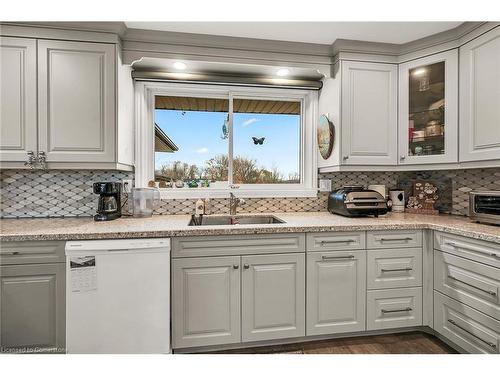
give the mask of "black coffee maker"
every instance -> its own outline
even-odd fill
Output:
[[[97,182],[93,184],[93,192],[100,195],[98,202],[97,212],[94,216],[94,221],[107,221],[116,219],[121,217],[121,183],[115,182]]]

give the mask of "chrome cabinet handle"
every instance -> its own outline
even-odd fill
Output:
[[[485,340],[468,330],[462,327],[453,320],[451,319],[447,319],[448,322],[453,325],[457,327],[475,338],[486,344],[492,348],[496,348],[498,346],[495,344]]]
[[[462,249],[478,252],[482,252],[482,251],[472,247],[470,247],[466,245],[459,245],[453,242],[447,242],[447,241],[442,244],[450,246],[457,249],[463,248]],[[489,255],[496,258],[497,256],[498,258],[498,254],[494,253],[486,253]]]
[[[486,290],[471,284],[456,278],[454,276],[448,275],[447,276],[448,278],[454,281],[458,282],[476,289],[491,295],[492,296],[496,296],[497,294],[496,292],[488,290]]]
[[[250,267],[250,265],[248,264],[244,264],[244,269],[249,269]]]
[[[46,154],[44,151],[40,151],[38,152],[37,161],[41,169],[47,169],[46,164],[47,155]]]
[[[356,241],[352,239],[348,239],[346,240],[324,240],[320,241],[321,246],[322,245],[326,244],[343,243],[352,243]]]
[[[388,269],[381,269],[381,272],[390,272],[407,271],[411,271],[414,269],[412,268],[407,267],[407,268]]]
[[[239,265],[235,264],[233,265],[233,269],[239,269]]]
[[[28,166],[30,169],[34,169],[35,168],[35,164],[36,158],[33,151],[27,151],[27,160],[28,161],[24,162],[24,166]]]
[[[350,156],[347,155],[343,156],[343,160],[347,160],[349,157]]]
[[[322,256],[322,260],[326,261],[329,260],[333,260],[350,259],[354,259],[355,257],[354,255],[351,255],[347,256]]]
[[[380,240],[381,242],[386,241],[408,241],[413,239],[410,237],[406,237],[404,238],[381,238]]]
[[[404,161],[406,157],[403,155],[401,155],[400,158],[401,161]]]
[[[404,312],[408,312],[412,311],[412,308],[408,307],[407,308],[401,309],[395,309],[391,310],[381,309],[381,312],[385,314],[386,313]]]
[[[11,252],[7,252],[0,254],[3,255],[18,255],[21,253],[18,251],[13,251]]]

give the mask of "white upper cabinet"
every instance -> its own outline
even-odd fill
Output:
[[[458,50],[454,49],[404,63],[399,65],[399,164],[423,164],[456,163],[458,159]]]
[[[46,153],[48,162],[109,162],[115,160],[115,46],[111,44],[40,40],[38,44],[38,60],[39,130],[39,148]]]
[[[500,26],[491,31],[471,41],[460,48],[460,153],[459,157],[460,162],[490,160],[500,159]]]
[[[341,106],[342,147],[341,165],[397,165],[397,65],[393,64],[346,61],[341,61]]]
[[[36,41],[32,39],[5,37],[1,37],[0,43],[0,162],[21,161],[27,161],[27,152],[37,153],[37,130],[36,73]]]
[[[0,37],[0,168],[94,169],[131,170],[134,162],[134,90],[130,66],[122,65],[120,51],[116,44],[29,38]],[[59,39],[65,39],[63,33]],[[32,164],[26,164],[30,159]]]

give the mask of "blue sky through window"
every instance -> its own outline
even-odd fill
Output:
[[[234,135],[234,157],[241,156],[256,160],[257,166],[270,170],[276,167],[286,180],[291,175],[298,175],[299,171],[300,143],[300,115],[234,113],[233,121]],[[203,169],[207,160],[219,154],[228,154],[228,139],[222,139],[222,126],[228,113],[193,111],[167,110],[155,110],[155,121],[179,148],[178,152],[170,153],[155,153],[155,169],[160,168],[163,164],[167,165],[175,161],[196,165]],[[265,138],[263,144],[255,145],[252,137]]]

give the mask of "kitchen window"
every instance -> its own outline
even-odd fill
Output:
[[[136,186],[144,186],[153,179],[165,198],[226,197],[231,190],[242,197],[316,196],[315,122],[317,109],[317,92],[310,90],[286,89],[149,82],[136,82],[137,111],[136,170]]]

